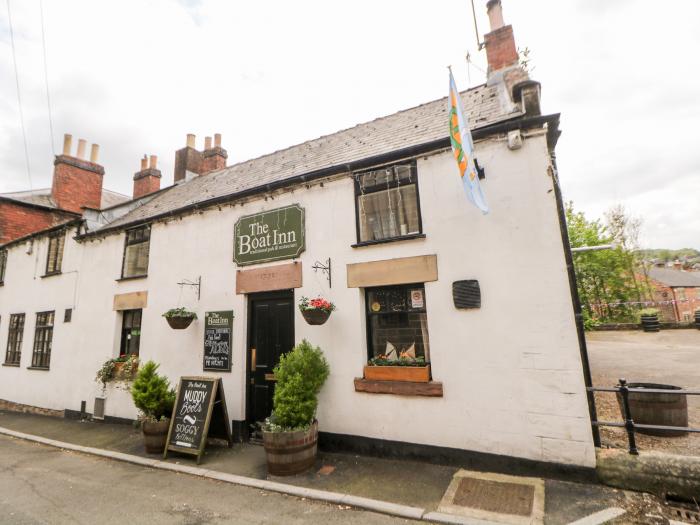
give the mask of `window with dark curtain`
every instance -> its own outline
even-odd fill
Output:
[[[121,341],[120,348],[120,356],[139,355],[141,329],[142,309],[124,310],[123,312]]]
[[[9,325],[8,339],[6,353],[5,364],[12,365],[19,365],[21,356],[21,350],[25,317],[25,314],[11,314]]]
[[[123,259],[122,278],[142,276],[147,276],[149,259],[150,231],[150,226],[144,226],[126,231],[125,245]]]
[[[62,232],[50,234],[47,254],[46,273],[48,275],[61,272],[63,252],[64,252],[65,232],[61,231]]]
[[[422,233],[422,229],[418,193],[416,163],[402,165],[398,165],[357,174],[355,176],[356,204],[358,242],[370,242],[405,237]]]
[[[369,288],[365,289],[366,299],[368,342],[368,359],[384,355],[387,359],[398,359],[403,354],[416,358],[423,358],[429,363],[429,343],[424,284],[419,284]]]
[[[36,322],[32,360],[31,366],[37,368],[49,368],[50,364],[54,319],[54,311],[48,312],[40,312],[36,314]]]

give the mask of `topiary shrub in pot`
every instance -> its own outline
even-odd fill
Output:
[[[166,442],[170,419],[175,401],[175,391],[170,386],[169,380],[164,376],[158,375],[157,370],[160,366],[153,361],[149,361],[141,367],[131,387],[132,398],[135,405],[141,412],[142,431],[144,436],[144,441],[146,452],[154,454],[163,453]]]
[[[655,308],[642,309],[639,313],[640,319],[643,331],[648,332],[658,332],[660,329],[659,319],[658,318],[659,310]]]
[[[318,426],[316,411],[318,404],[318,395],[329,374],[329,366],[319,347],[314,347],[305,339],[290,352],[282,356],[279,363],[274,370],[276,381],[273,403],[273,413],[263,427],[263,441],[267,458],[268,473],[276,475],[290,475],[300,473],[314,466],[317,452]]]

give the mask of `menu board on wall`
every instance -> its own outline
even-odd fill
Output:
[[[196,455],[199,464],[208,436],[226,439],[231,447],[232,440],[223,390],[220,378],[212,377],[181,377],[178,387],[167,439],[165,452],[163,458],[167,457],[168,451],[174,451]]]
[[[231,355],[232,337],[233,311],[219,311],[215,312],[206,312],[205,317],[203,367],[204,370],[220,371],[231,371]]]

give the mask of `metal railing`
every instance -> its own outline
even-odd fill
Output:
[[[681,427],[673,426],[655,425],[635,423],[632,417],[629,402],[629,393],[650,394],[679,395],[700,395],[700,390],[670,389],[636,388],[628,388],[626,379],[621,378],[618,385],[614,387],[587,387],[587,391],[594,393],[597,392],[612,392],[619,393],[621,397],[621,405],[624,421],[623,423],[593,420],[591,424],[595,427],[605,426],[623,428],[626,430],[629,447],[628,448],[630,454],[637,455],[638,451],[636,444],[635,431],[639,429],[696,433],[700,433],[700,428]]]

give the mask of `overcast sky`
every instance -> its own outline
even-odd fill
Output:
[[[484,70],[485,52],[477,52],[469,0],[416,1],[396,0],[231,2],[223,0],[118,0],[44,0],[48,79],[53,121],[53,148],[60,154],[63,132],[101,145],[100,161],[106,168],[104,187],[129,194],[142,154],[158,154],[164,185],[172,183],[174,151],[184,146],[186,133],[196,133],[200,150],[205,136],[220,132],[232,164],[447,95],[447,65],[451,63],[461,90],[469,86],[464,56],[468,50]],[[643,246],[661,248],[700,247],[700,30],[700,1],[689,0],[667,3],[637,0],[502,0],[506,22],[513,25],[518,47],[530,47],[534,78],[542,82],[543,112],[562,112],[562,134],[557,151],[564,196],[593,219],[617,202],[644,219]],[[53,167],[42,49],[39,0],[10,0],[33,188],[49,187]],[[0,11],[0,192],[26,189],[29,185],[18,107],[5,1]],[[475,0],[480,32],[486,31],[485,0]],[[471,86],[483,83],[486,75],[472,67]]]

